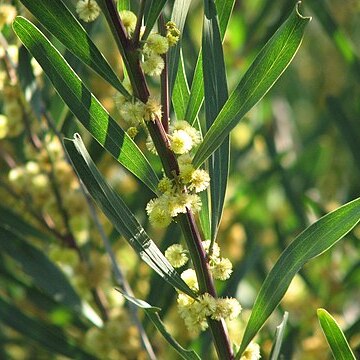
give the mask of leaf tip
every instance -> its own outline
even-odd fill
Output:
[[[317,311],[317,316],[319,317],[325,313],[326,313],[326,310],[322,308],[318,308]]]
[[[305,16],[300,13],[300,6],[302,3],[302,1],[298,1],[296,4],[296,8],[295,6],[296,13],[300,18],[309,22],[313,19],[312,18],[311,16]]]

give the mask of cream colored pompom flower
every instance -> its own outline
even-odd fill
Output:
[[[76,6],[76,11],[80,19],[86,22],[91,22],[95,20],[99,15],[100,13],[100,9],[96,1],[94,0],[79,0]]]
[[[168,247],[168,248],[165,252],[165,256],[170,263],[174,268],[178,268],[186,264],[188,260],[188,258],[184,249],[181,244],[175,244]]]

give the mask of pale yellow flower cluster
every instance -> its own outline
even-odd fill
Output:
[[[174,268],[178,268],[181,267],[186,264],[188,260],[187,251],[179,244],[174,244],[167,248],[165,252],[165,256],[170,263]]]
[[[17,12],[15,7],[9,4],[0,4],[0,30],[2,29],[4,25],[9,25],[12,23],[16,16]]]
[[[261,358],[260,351],[260,347],[257,343],[251,342],[246,349],[240,359],[241,360],[258,360]]]
[[[175,45],[179,39],[180,35],[180,31],[177,29],[175,24],[171,22],[166,24],[167,33],[165,37],[157,33],[151,33],[148,38],[145,42],[142,51],[143,57],[142,68],[145,73],[151,76],[157,76],[161,74],[164,68],[165,64],[162,55],[166,53],[170,47]]]
[[[81,191],[80,186],[70,165],[65,159],[63,149],[59,139],[48,136],[43,140],[44,147],[37,152],[29,143],[25,148],[25,155],[28,160],[22,165],[17,166],[11,169],[8,174],[8,181],[19,195],[28,197],[32,201],[32,206],[48,216],[62,234],[65,230],[65,226],[59,205],[53,189],[56,186],[62,198],[63,206],[67,210],[69,217],[69,225],[79,244],[83,243],[88,240],[90,224],[86,210],[86,204],[85,199]],[[52,183],[52,176],[55,180],[56,184]]]
[[[151,96],[149,98],[146,104],[138,100],[133,97],[131,100],[129,100],[119,92],[115,97],[115,103],[118,109],[119,113],[121,117],[129,126],[127,133],[131,138],[135,138],[139,131],[138,128],[142,127],[146,130],[145,122],[150,121],[154,121],[157,119],[161,119],[162,114],[161,105],[157,99]],[[130,83],[126,79],[123,83],[124,86],[131,95],[132,93],[132,88]]]
[[[178,157],[179,163],[180,173],[178,177],[170,179],[165,176],[158,184],[158,189],[163,193],[159,197],[151,200],[148,202],[146,209],[151,224],[156,227],[166,227],[171,223],[172,219],[182,213],[186,213],[188,209],[194,212],[198,212],[201,207],[201,201],[199,196],[197,193],[204,190],[209,186],[210,180],[208,173],[204,170],[194,168],[191,163],[191,157],[189,154],[185,154]]]
[[[3,98],[4,99],[3,110],[4,114],[0,114],[0,139],[6,138],[10,138],[19,136],[24,130],[24,111],[19,98],[20,93],[17,86],[5,85],[2,92]]]
[[[238,301],[234,298],[215,298],[207,293],[200,296],[195,300],[180,292],[177,299],[179,316],[184,320],[186,326],[190,332],[194,334],[206,330],[208,326],[207,319],[208,318],[219,321],[222,319],[226,319],[233,320],[239,315],[242,309]],[[189,272],[186,276],[182,276],[183,280],[188,283],[189,287],[195,289],[197,286],[197,282],[194,286],[196,279],[195,274],[193,278]]]
[[[77,3],[76,7],[76,11],[80,19],[84,21],[85,22],[91,22],[95,20],[99,15],[100,13],[100,9],[96,1],[94,0],[79,0]]]
[[[110,320],[106,322],[102,328],[94,327],[87,332],[85,339],[85,344],[92,353],[100,359],[114,360],[135,359],[146,359],[146,353],[142,348],[138,330],[133,323],[126,312],[121,310],[121,313],[115,316],[111,316]]]
[[[222,258],[220,255],[220,249],[217,243],[214,242],[213,246],[210,254],[210,249],[211,241],[207,240],[203,242],[203,246],[205,250],[209,256],[209,263],[210,269],[214,278],[218,280],[227,280],[230,276],[232,272],[232,265],[231,261],[227,258]]]
[[[137,21],[137,16],[132,12],[128,10],[123,10],[119,12],[119,14],[120,18],[129,36],[130,35],[131,35],[135,29]]]
[[[241,307],[238,301],[234,298],[215,298],[206,293],[200,296],[195,300],[183,293],[179,293],[177,301],[178,305],[178,312],[183,319],[189,331],[196,334],[200,331],[203,331],[208,328],[207,317],[219,321],[222,319],[234,320],[241,312]],[[202,242],[204,248],[208,255],[211,270],[215,278],[223,280],[227,279],[230,275],[232,270],[232,265],[228,259],[220,258],[220,249],[218,244],[214,243],[210,255],[210,239]],[[176,268],[180,267],[186,264],[188,260],[187,251],[179,244],[174,244],[165,251],[165,257],[169,260],[170,264]],[[190,268],[181,273],[181,277],[188,286],[195,292],[199,292],[199,287],[195,271]],[[166,188],[168,184],[168,180],[164,177],[162,186]],[[225,263],[226,265],[218,265]]]

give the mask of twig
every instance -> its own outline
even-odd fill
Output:
[[[169,91],[168,63],[168,56],[166,52],[162,57],[164,61],[164,68],[160,76],[161,84],[161,95],[162,113],[162,117],[161,121],[164,129],[167,134],[169,131],[170,106]],[[162,36],[166,35],[166,29],[163,15],[161,13],[158,21],[158,25],[159,31]]]

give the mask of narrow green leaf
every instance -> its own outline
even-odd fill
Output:
[[[54,354],[60,354],[72,359],[87,360],[96,360],[97,358],[74,344],[74,341],[67,338],[61,329],[49,324],[30,317],[24,314],[23,312],[0,297],[0,319],[2,323],[12,328],[25,336],[25,337],[34,341]]]
[[[196,353],[196,352],[192,350],[188,350],[182,347],[171,335],[166,329],[164,324],[161,319],[158,313],[162,310],[157,307],[152,306],[143,300],[137,299],[127,294],[119,289],[117,289],[126,299],[135,305],[144,310],[146,314],[160,333],[161,333],[165,340],[172,346],[174,350],[176,350],[181,357],[186,360],[200,360],[200,357]]]
[[[205,239],[209,239],[209,241],[212,237],[211,230],[211,221],[210,198],[210,189],[206,189],[206,190],[201,192],[199,195],[200,195],[201,203],[202,204],[201,209],[199,213],[199,218],[204,237]]]
[[[194,158],[194,165],[198,167],[220,146],[232,130],[246,113],[265,95],[288,66],[295,55],[301,43],[306,25],[308,24],[311,18],[301,16],[298,8],[300,3],[299,1],[294,10],[289,17],[268,42],[260,52],[225,104],[223,108],[206,135],[203,142],[199,147]]]
[[[189,93],[190,93],[186,76],[184,68],[184,61],[182,52],[180,49],[180,62],[176,79],[173,90],[172,97],[172,102],[173,106],[177,119],[181,120],[186,119],[185,114],[186,116],[186,108],[189,101]]]
[[[233,8],[236,0],[215,0],[216,7],[219,21],[219,26],[221,39],[223,39],[228,25]]]
[[[339,326],[333,317],[324,309],[317,309],[317,315],[322,329],[325,335],[327,341],[336,360],[354,360],[356,359],[346,339],[344,334]]]
[[[168,53],[168,60],[169,82],[169,86],[170,98],[171,98],[174,85],[178,70],[180,54],[181,43],[182,39],[181,38],[177,45],[171,47]],[[187,14],[192,0],[175,0],[174,3],[171,17],[171,21],[175,23],[177,27],[180,31],[182,36],[183,31]]]
[[[195,68],[193,80],[191,86],[189,100],[187,106],[185,118],[190,124],[194,124],[195,120],[197,117],[204,100],[204,89],[203,76],[202,55],[202,51],[200,51]],[[179,68],[181,66],[181,62],[180,64]]]
[[[130,95],[123,85],[106,60],[87,34],[86,31],[61,0],[20,0],[24,5],[59,41],[81,61],[90,67],[94,71],[125,96],[129,97]]]
[[[200,131],[202,130],[200,125],[196,113],[194,119],[189,120],[186,116],[187,105],[189,102],[189,96],[190,98],[188,83],[186,78],[183,55],[180,49],[180,61],[177,75],[173,90],[172,101],[174,109],[177,119],[185,119],[193,125],[198,127]],[[199,215],[200,222],[203,233],[206,239],[211,239],[211,222],[210,217],[211,215],[209,203],[210,194],[208,189],[205,191],[200,193],[200,195],[202,206]],[[197,125],[193,124],[197,121]]]
[[[130,10],[130,0],[117,0],[117,7],[118,11],[126,10]]]
[[[40,64],[51,81],[59,94],[73,113],[98,142],[126,168],[136,176],[154,192],[157,192],[157,187],[158,179],[154,171],[142,152],[133,141],[117,124],[111,117],[94,95],[89,91],[62,56],[52,45],[42,33],[29,21],[21,17],[17,17],[13,24],[14,30],[16,34]]]
[[[203,102],[204,94],[203,72],[202,61],[202,51],[200,50],[197,61],[191,86],[190,96],[185,117],[189,123],[193,123],[200,109]],[[223,40],[229,21],[231,13],[235,3],[235,0],[216,0],[216,6],[218,15],[221,40]]]
[[[149,10],[145,25],[145,31],[142,37],[142,40],[146,40],[148,36],[153,28],[163,8],[166,2],[166,0],[152,0]]]
[[[275,340],[272,349],[271,348],[270,360],[278,360],[280,355],[280,352],[285,332],[287,322],[289,313],[285,311],[283,318],[283,319],[280,325],[276,327]]]
[[[206,125],[206,129],[209,129],[226,101],[228,97],[226,74],[222,43],[216,10],[213,0],[204,0],[204,5],[205,9],[204,14],[202,43],[203,53],[203,68],[205,97]],[[210,210],[211,216],[210,220],[211,228],[211,240],[215,240],[218,227],[222,215],[229,169],[229,158],[230,146],[229,137],[227,137],[222,144],[208,159],[208,167],[211,180],[210,187]]]
[[[296,237],[296,238],[284,251],[266,278],[255,301],[251,315],[244,334],[240,349],[235,359],[239,359],[242,353],[253,338],[279,303],[284,295],[290,284],[292,279],[305,263],[326,251],[350,231],[360,221],[360,197],[346,204],[321,218]]]
[[[177,272],[171,265],[156,245],[149,237],[141,225],[140,225],[131,211],[119,196],[105,181],[90,157],[79,135],[75,133],[74,140],[65,139],[64,144],[67,152],[80,179],[82,180],[88,191],[108,218],[119,232],[128,242],[140,257],[144,261],[166,281],[171,285],[176,288],[192,297],[196,296],[181,278]]]
[[[81,313],[96,325],[100,326],[103,322],[87,304],[83,303],[81,299],[75,291],[68,280],[59,268],[42,252],[28,242],[21,236],[10,230],[8,226],[5,227],[0,224],[0,249],[14,259],[21,267],[25,274],[31,277],[35,285],[45,293],[56,301],[68,307],[78,313]]]

